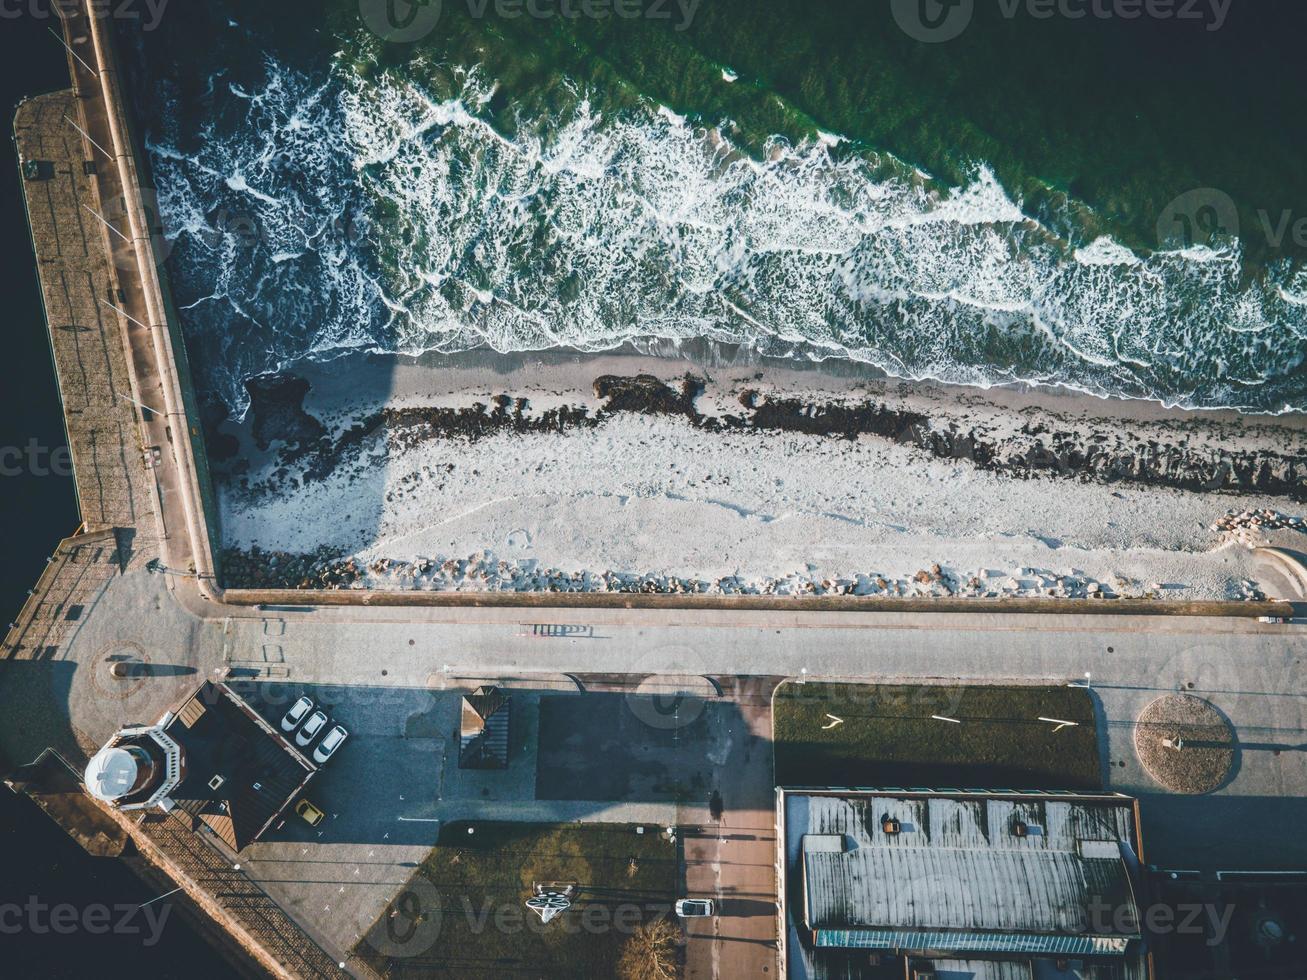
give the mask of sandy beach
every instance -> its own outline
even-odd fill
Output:
[[[1054,389],[970,389],[886,379],[848,361],[801,365],[760,361],[727,348],[699,351],[694,360],[634,353],[393,357],[357,355],[262,380],[244,422],[223,427],[216,469],[228,583],[313,587],[985,596],[1141,596],[1181,599],[1260,598],[1266,590],[1250,547],[1267,539],[1292,547],[1303,537],[1300,502],[1307,494],[1307,420],[1169,410],[1153,403],[1105,400]]]

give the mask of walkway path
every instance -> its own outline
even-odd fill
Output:
[[[26,179],[24,189],[76,481],[80,513],[87,529],[134,528],[144,537],[154,537],[154,517],[146,471],[142,461],[140,433],[118,316],[107,304],[117,303],[118,277],[102,241],[109,233],[96,217],[105,210],[93,173],[110,164],[78,131],[81,102],[70,90],[29,99],[17,110],[14,125],[16,143],[23,160],[49,164],[48,179]]]
[[[688,920],[687,977],[693,980],[732,980],[737,977],[766,977],[777,973],[776,899],[777,893],[774,775],[772,761],[770,697],[776,678],[723,678],[724,695],[739,705],[738,728],[732,732],[730,752],[717,769],[713,795],[708,800],[681,808],[677,823],[685,828],[686,894],[714,898],[718,913],[710,919]]]

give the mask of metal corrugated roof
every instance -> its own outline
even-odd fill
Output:
[[[804,796],[803,836],[845,840],[847,849],[802,848],[805,924],[811,929],[839,933],[865,930],[1024,934],[1129,940],[1138,937],[1137,914],[1128,869],[1119,853],[1110,858],[1100,842],[1083,852],[1082,842],[1131,841],[1131,807],[1105,803],[1033,798],[956,797],[911,798],[868,794],[853,796]],[[1090,916],[1096,904],[1110,909],[1106,916]],[[897,833],[884,832],[885,821],[896,821]]]
[[[806,849],[804,857],[808,926],[815,928],[872,927],[1006,930],[1079,934],[1093,931],[1088,910],[1093,903],[1108,902],[1113,909],[1130,895],[1124,865],[1118,860],[1085,859],[1072,852],[1041,850],[864,846],[844,853]]]
[[[1073,850],[1084,840],[1132,840],[1130,807],[1098,804],[1083,804],[1051,799],[956,798],[911,798],[887,796],[836,796],[814,795],[802,797],[808,801],[808,834],[846,834],[888,846],[921,847],[923,840],[933,846],[1008,849],[1052,849]],[[876,828],[884,815],[899,820],[905,833],[896,839],[876,839]],[[1024,823],[1031,832],[1021,839],[1011,834],[1016,822]]]

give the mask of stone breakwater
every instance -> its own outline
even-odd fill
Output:
[[[418,558],[404,561],[381,557],[369,562],[323,549],[307,554],[254,549],[226,549],[223,561],[224,585],[228,588],[311,590],[361,590],[365,589],[491,592],[603,593],[682,595],[872,596],[888,598],[988,598],[1021,597],[1112,599],[1125,598],[1163,599],[1164,586],[1113,574],[1105,582],[1081,573],[1068,574],[1034,568],[962,570],[934,564],[904,578],[869,572],[835,578],[815,578],[811,568],[780,577],[699,579],[652,573],[565,571],[530,560],[501,560],[489,551],[465,557]],[[1241,582],[1243,600],[1257,601],[1265,598],[1252,581]]]
[[[1223,540],[1232,540],[1251,547],[1256,547],[1266,543],[1268,533],[1280,530],[1286,530],[1307,533],[1307,520],[1300,516],[1293,516],[1269,509],[1236,511],[1231,510],[1211,525],[1210,530],[1220,535]]]
[[[1046,478],[1153,486],[1201,492],[1253,493],[1307,501],[1307,455],[1265,450],[1240,451],[1200,444],[1178,426],[1175,439],[1144,438],[1106,420],[1088,422],[1074,431],[1054,429],[1041,422],[1026,422],[1014,431],[1001,431],[873,401],[858,403],[812,402],[747,390],[738,395],[739,412],[706,414],[697,408],[705,381],[688,374],[675,386],[650,375],[597,377],[592,386],[601,407],[566,406],[535,412],[527,399],[506,394],[462,407],[388,407],[365,416],[333,435],[301,406],[308,385],[293,374],[262,379],[251,391],[254,433],[261,448],[279,444],[279,467],[273,480],[250,484],[242,479],[240,489],[255,494],[280,491],[285,480],[309,483],[325,479],[339,466],[375,451],[399,451],[436,438],[476,441],[501,432],[545,433],[597,426],[617,414],[628,412],[680,418],[699,429],[712,432],[791,432],[845,439],[872,436],[915,448],[935,458],[968,462],[979,469],[1018,479]]]

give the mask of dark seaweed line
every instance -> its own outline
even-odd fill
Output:
[[[432,439],[459,439],[473,442],[501,432],[544,433],[599,426],[608,418],[624,412],[684,418],[695,427],[710,432],[787,432],[850,439],[869,434],[915,448],[939,459],[966,461],[980,469],[1019,479],[1050,477],[1101,483],[1137,484],[1202,492],[1255,493],[1307,501],[1307,456],[1262,452],[1214,452],[1153,441],[1106,445],[1103,439],[1059,433],[1044,438],[1041,432],[1027,428],[1020,439],[991,439],[975,427],[965,431],[952,424],[946,431],[933,426],[928,415],[872,402],[852,406],[769,397],[750,390],[741,394],[742,415],[704,416],[694,407],[703,383],[689,374],[675,387],[647,374],[631,377],[604,375],[594,381],[594,392],[605,404],[593,413],[583,407],[561,407],[530,415],[527,400],[503,395],[462,408],[387,408],[366,417],[333,441],[329,436],[291,441],[281,456],[284,466],[301,465],[305,482],[325,480],[341,463],[358,457],[370,439],[383,434],[391,448],[407,448]],[[315,435],[324,429],[297,406],[307,385],[295,387],[295,407],[313,426],[298,425]]]

